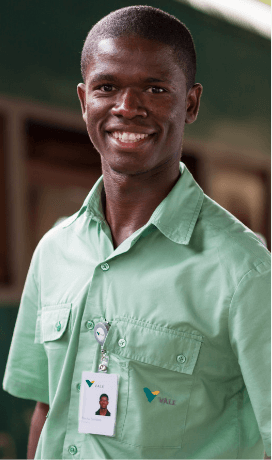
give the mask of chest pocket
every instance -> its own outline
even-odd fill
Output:
[[[69,341],[69,319],[71,311],[72,303],[65,303],[52,306],[48,306],[42,307],[41,312],[37,319],[36,327],[35,342],[38,343],[43,343],[47,347],[53,348],[57,348],[62,347],[67,345]]]
[[[126,391],[119,391],[118,409],[125,410],[125,414],[117,412],[117,438],[121,441],[137,446],[158,448],[181,447],[182,440],[193,382],[193,374],[203,339],[201,335],[192,334],[159,327],[140,321],[124,318],[119,318],[112,322],[104,347],[111,356],[112,353],[115,359],[109,361],[109,372],[122,374],[122,369],[118,369],[118,356],[123,368],[123,362],[127,362],[128,376],[128,385],[121,387]]]

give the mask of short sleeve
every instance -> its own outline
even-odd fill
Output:
[[[35,333],[39,300],[39,290],[35,278],[35,273],[37,276],[38,254],[37,248],[32,259],[26,280],[21,300],[6,367],[3,383],[3,389],[14,396],[27,399],[38,401],[49,404],[48,383],[48,363],[46,354],[43,345],[35,343]]]
[[[270,326],[271,292],[270,283],[271,279],[270,266],[268,263],[262,263],[244,275],[237,288],[231,302],[229,319],[230,337],[231,343],[238,360],[244,380],[258,424],[265,448],[266,453],[270,456],[271,443],[270,432],[270,392],[271,388],[270,379]]]

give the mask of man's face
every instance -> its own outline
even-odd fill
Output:
[[[91,140],[100,154],[104,170],[112,170],[125,174],[137,174],[155,170],[170,162],[179,162],[181,152],[184,127],[185,123],[190,123],[196,119],[202,87],[199,85],[187,95],[185,75],[174,59],[171,48],[155,41],[149,40],[136,36],[103,39],[99,42],[87,70],[86,83],[78,85],[78,93],[82,108],[83,116]]]
[[[100,400],[100,406],[102,409],[106,409],[108,404],[108,400],[107,397],[103,396]]]

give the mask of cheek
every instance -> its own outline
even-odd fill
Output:
[[[165,126],[165,131],[172,132],[176,131],[180,132],[181,128],[183,127],[185,123],[186,111],[184,105],[184,101],[178,100],[174,102],[172,98],[170,99],[165,98],[161,104],[157,106],[153,113],[157,119]]]
[[[108,110],[108,107],[105,100],[104,102],[103,99],[92,99],[88,101],[87,108],[87,117],[88,125],[93,129],[95,128],[104,121],[105,117],[106,114]]]
[[[86,125],[89,136],[92,142],[95,146],[99,143],[99,131],[101,134],[101,128],[104,118],[105,111],[103,105],[99,102],[95,100],[93,100],[87,104],[87,114]]]

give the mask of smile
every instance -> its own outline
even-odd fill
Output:
[[[122,132],[116,131],[111,133],[111,136],[120,141],[124,143],[136,143],[148,137],[149,135],[150,134],[145,134],[126,132]]]

